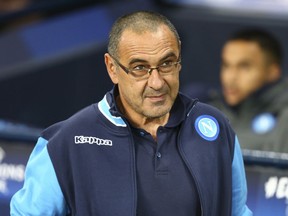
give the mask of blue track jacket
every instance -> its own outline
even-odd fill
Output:
[[[29,159],[26,169],[24,186],[11,198],[11,216],[60,216],[64,215],[93,216],[136,216],[137,190],[134,145],[133,138],[128,122],[117,113],[113,91],[107,93],[100,102],[87,107],[66,120],[55,124],[45,130],[39,139]],[[189,99],[179,93],[180,100],[186,105],[186,119],[182,123],[178,138],[178,143],[181,155],[191,173],[198,191],[203,216],[248,216],[252,215],[246,204],[247,189],[243,161],[238,141],[226,118],[216,109],[208,105]]]

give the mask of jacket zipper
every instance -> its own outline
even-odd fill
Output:
[[[186,165],[187,166],[194,181],[199,195],[200,204],[201,212],[201,216],[205,216],[204,215],[203,200],[199,185],[199,183],[195,177],[195,175],[193,171],[189,165],[189,164],[184,152],[180,143],[181,143],[180,137],[181,137],[180,135],[182,131],[182,126],[179,131],[178,138],[178,145],[180,152],[180,154]],[[197,102],[196,100],[195,102],[190,110],[187,115],[187,117],[189,116],[195,106]]]
[[[132,211],[132,215],[137,216],[137,190],[136,171],[135,154],[134,141],[131,129],[127,121],[123,119],[125,119],[126,118],[122,118],[125,122],[127,126],[128,130],[130,134],[130,144],[131,150],[132,156],[131,154],[132,164],[132,169],[131,167],[132,173],[132,178],[134,193],[134,204],[133,206],[134,210]]]

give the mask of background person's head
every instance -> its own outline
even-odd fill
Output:
[[[277,81],[281,75],[281,63],[282,59],[281,46],[275,37],[266,31],[257,29],[247,29],[238,32],[228,39],[223,48],[222,53],[222,63],[220,75],[221,84],[224,98],[228,105],[235,106],[239,104],[252,94],[267,84]]]
[[[112,27],[109,38],[108,51],[105,55],[105,61],[108,73],[113,83],[118,85],[120,99],[123,111],[126,115],[148,118],[156,118],[164,116],[169,112],[177,96],[179,89],[179,72],[182,66],[177,63],[180,59],[180,40],[177,31],[167,18],[157,13],[151,12],[146,12],[142,11],[129,14],[119,18]],[[141,69],[157,68],[152,70],[142,76],[138,76]],[[168,69],[168,73],[164,73],[163,68]]]

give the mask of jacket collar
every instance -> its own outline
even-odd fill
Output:
[[[168,127],[175,127],[177,126],[185,119],[187,111],[186,109],[185,100],[184,96],[180,93],[177,97],[171,109],[170,114],[169,120],[165,126]],[[115,119],[124,118],[117,106],[116,101],[116,99],[119,95],[118,85],[114,85],[113,89],[110,91],[105,95],[107,103],[108,103],[109,107],[109,111],[111,115]]]

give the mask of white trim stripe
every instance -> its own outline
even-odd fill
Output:
[[[110,110],[110,107],[107,101],[106,96],[106,94],[103,99],[98,103],[98,107],[101,113],[112,123],[117,126],[123,127],[127,127],[126,123],[125,123],[121,117],[112,116],[109,110]]]

